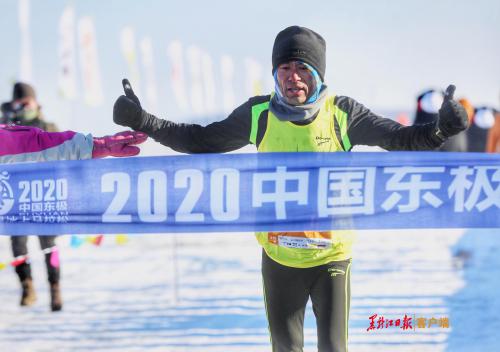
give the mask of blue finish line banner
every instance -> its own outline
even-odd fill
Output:
[[[213,154],[115,159],[0,165],[0,235],[101,233],[235,232],[246,231],[293,231],[338,229],[433,228],[500,228],[500,156],[492,154],[420,152],[384,152],[380,153],[274,153],[252,154]]]

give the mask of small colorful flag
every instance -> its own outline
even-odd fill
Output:
[[[71,238],[70,246],[73,248],[77,248],[81,246],[85,241],[84,239],[78,236],[74,235],[72,235]]]
[[[4,270],[7,266],[7,264],[5,263],[0,262],[0,270]]]
[[[81,70],[85,101],[89,106],[97,106],[101,105],[104,99],[102,85],[99,63],[98,47],[97,42],[94,21],[91,17],[86,16],[79,19],[77,24],[78,40]]]
[[[127,235],[125,234],[117,234],[115,238],[115,240],[116,244],[121,245],[123,245],[127,243],[128,241],[129,240]]]
[[[94,236],[92,242],[94,245],[99,246],[101,245],[104,235],[101,234],[101,235]]]

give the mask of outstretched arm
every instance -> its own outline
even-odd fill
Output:
[[[10,125],[0,125],[0,163],[26,162],[60,160],[74,160],[96,158],[108,156],[130,156],[138,154],[140,150],[135,145],[143,142],[148,138],[144,133],[136,132],[124,132],[111,136],[97,138],[72,131],[58,132],[46,132],[40,129],[33,127]]]
[[[125,94],[120,96],[115,102],[113,110],[113,119],[115,123],[143,132],[158,142],[179,152],[188,153],[203,153],[226,152],[238,149],[250,143],[249,139],[251,126],[251,104],[248,102],[235,109],[226,119],[203,126],[196,124],[177,123],[167,120],[158,118],[143,109],[128,80],[124,79],[122,83]]]
[[[450,137],[466,129],[468,125],[468,120],[466,112],[460,104],[453,99],[454,86],[450,85],[447,90],[443,104],[439,112],[439,117],[437,122],[416,126],[404,126],[392,120],[378,116],[365,107],[361,104],[348,97],[339,97],[339,107],[343,110],[349,112],[348,131],[348,135],[352,145],[362,144],[360,145],[378,146],[388,150],[434,150],[438,148]]]

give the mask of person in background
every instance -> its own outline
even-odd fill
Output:
[[[128,157],[138,155],[141,149],[136,146],[147,140],[147,135],[141,132],[131,131],[123,131],[110,136],[94,137],[90,134],[84,134],[72,131],[56,132],[47,132],[35,127],[12,125],[0,125],[0,164],[27,162],[40,162],[62,160],[76,160],[95,159],[107,157]]]
[[[2,103],[2,123],[36,127],[46,131],[54,132],[58,129],[54,124],[46,122],[42,113],[42,108],[37,100],[35,90],[31,85],[21,82],[16,82],[13,87],[12,101]],[[15,259],[15,270],[21,283],[22,289],[20,304],[22,306],[29,306],[33,304],[36,299],[27,247],[28,236],[11,236],[11,242],[12,252]],[[62,309],[62,301],[60,289],[60,261],[52,259],[58,254],[58,249],[56,245],[56,236],[38,236],[41,249],[45,255],[45,259],[48,279],[50,287],[51,307],[52,311],[58,311]]]
[[[500,113],[498,110],[496,113],[495,120],[493,125],[488,132],[487,138],[486,151],[486,152],[491,153],[500,153]]]
[[[46,121],[42,112],[42,107],[37,100],[36,94],[34,88],[29,84],[21,82],[16,82],[13,87],[12,100],[7,102],[2,103],[1,108],[2,116],[0,120],[0,123],[5,124],[13,124],[25,126],[33,126],[49,132],[56,132],[57,128],[55,124]]]
[[[12,100],[2,104],[2,118],[0,122],[7,125],[0,125],[0,162],[28,161],[30,159],[58,159],[66,153],[66,159],[80,158],[95,152],[96,157],[100,152],[100,144],[110,143],[110,139],[97,140],[70,132],[65,132],[57,135],[49,134],[41,134],[42,130],[53,132],[57,131],[55,125],[45,121],[41,112],[41,107],[37,100],[33,87],[28,84],[19,82],[14,85]],[[36,295],[33,283],[31,268],[27,246],[28,236],[11,236],[11,243],[15,269],[22,287],[20,306],[31,306],[36,300]],[[51,298],[50,305],[52,311],[60,311],[63,305],[60,286],[60,265],[57,246],[55,242],[56,236],[38,236],[41,248],[44,253]],[[81,153],[71,155],[71,141],[82,144],[79,149]],[[32,152],[27,155],[22,149],[31,146],[28,150]],[[82,148],[86,145],[90,147],[85,154]],[[127,136],[134,136],[130,132]],[[115,140],[121,137],[116,135]],[[61,149],[61,154],[57,151]],[[24,140],[30,137],[30,140]]]
[[[488,135],[488,131],[493,127],[495,120],[495,116],[496,112],[493,108],[485,106],[481,106],[474,109],[472,121],[468,130],[467,129],[468,147],[468,152],[485,152],[486,150]]]
[[[436,89],[429,89],[422,92],[417,98],[417,107],[413,124],[417,126],[432,123],[437,123],[439,115],[439,110],[442,104],[444,96],[444,92]],[[467,145],[467,136],[464,131],[449,138],[444,143],[439,149],[440,151],[459,152],[466,152],[468,148]],[[470,117],[469,111],[467,112],[468,119]]]
[[[253,143],[258,152],[348,152],[356,145],[378,146],[388,150],[432,150],[441,146],[444,141],[467,128],[467,116],[461,105],[453,99],[454,85],[449,87],[438,113],[438,119],[424,125],[404,126],[392,120],[380,117],[352,98],[331,93],[325,82],[326,56],[326,43],[322,36],[310,29],[298,26],[291,26],[279,32],[275,39],[272,52],[272,72],[275,82],[275,89],[271,94],[253,97],[238,107],[225,119],[205,126],[177,123],[155,117],[143,109],[128,80],[122,80],[125,93],[116,100],[113,112],[114,123],[144,132],[162,144],[182,153],[216,153],[232,151]],[[255,235],[262,248],[262,272],[265,304],[272,347],[274,352],[298,352],[303,350],[304,341],[303,326],[307,301],[311,299],[316,320],[319,352],[346,352],[347,348],[350,295],[350,272],[352,252],[352,231],[302,231],[298,232],[260,232]]]

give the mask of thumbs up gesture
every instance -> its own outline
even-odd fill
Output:
[[[453,97],[456,87],[450,84],[446,90],[443,102],[439,112],[439,116],[436,128],[436,135],[444,141],[448,138],[464,130],[468,127],[468,119],[467,114],[462,105],[453,99]]]
[[[138,98],[135,94],[128,79],[123,79],[122,83],[125,95],[121,95],[115,102],[113,109],[113,121],[117,124],[124,126],[129,127],[135,130],[139,130],[142,125],[143,116],[144,116],[142,107]]]

